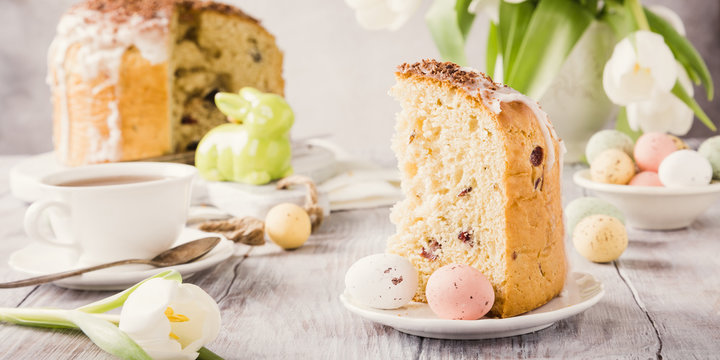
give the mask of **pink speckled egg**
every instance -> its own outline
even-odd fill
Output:
[[[637,140],[634,150],[634,157],[639,170],[657,172],[660,164],[664,158],[677,150],[678,148],[674,140],[669,135],[662,133],[646,133]]]
[[[426,297],[429,305],[433,312],[441,318],[459,320],[476,320],[485,315],[492,307],[495,299],[494,290],[488,279],[478,270],[468,265],[456,264],[449,264],[435,271],[429,278],[426,289]]]
[[[662,187],[663,185],[659,178],[658,173],[653,172],[649,171],[642,171],[634,176],[630,181],[628,185],[637,186],[657,186]]]

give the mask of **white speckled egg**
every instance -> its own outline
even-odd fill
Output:
[[[680,187],[703,186],[709,184],[712,178],[713,172],[710,162],[696,151],[688,150],[680,150],[672,153],[665,158],[660,164],[658,174],[661,182],[667,187]]]
[[[576,249],[582,256],[591,261],[600,263],[613,261],[620,257],[628,245],[628,238],[626,230],[621,221],[616,218],[605,215],[593,215],[585,218],[578,223],[573,233],[573,243]]]
[[[417,271],[410,261],[400,256],[392,254],[375,254],[360,259],[353,264],[348,270],[345,277],[346,293],[356,301],[366,306],[381,309],[392,309],[400,307],[410,302],[415,295],[418,285],[418,275]]]

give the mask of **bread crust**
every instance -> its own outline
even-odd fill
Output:
[[[506,218],[506,242],[507,281],[504,291],[506,300],[499,311],[500,317],[509,317],[529,311],[546,303],[559,294],[563,288],[566,275],[566,264],[560,176],[561,166],[555,166],[548,172],[546,164],[547,158],[544,140],[533,112],[521,101],[502,104],[502,111],[498,118],[498,125],[503,131],[505,150],[507,155],[504,182],[506,190],[505,214]],[[532,165],[531,158],[533,151],[538,147],[544,149],[543,161],[537,166]],[[560,144],[555,140],[553,151],[560,151]]]
[[[108,81],[109,76],[103,73],[91,80],[83,79],[82,75],[71,72],[67,73],[65,82],[66,92],[53,91],[53,123],[55,144],[61,143],[61,121],[63,112],[61,96],[67,96],[68,136],[67,142],[70,146],[64,161],[66,165],[76,166],[94,162],[103,162],[107,159],[93,160],[92,156],[104,152],[117,152],[119,156],[116,160],[130,160],[170,152],[170,123],[160,119],[167,119],[168,108],[167,71],[167,63],[152,65],[134,47],[125,52],[121,65],[120,77],[117,85],[103,86],[99,92],[94,92],[95,88]],[[74,45],[67,51],[66,60],[69,64],[77,61],[79,45]],[[112,124],[120,129],[122,136],[116,139],[112,138]],[[58,72],[51,68],[52,77],[59,76]],[[117,109],[112,109],[111,104],[117,104]],[[108,123],[116,120],[115,124]],[[103,146],[109,147],[101,150]]]

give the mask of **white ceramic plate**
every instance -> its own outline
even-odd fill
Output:
[[[432,311],[427,304],[414,302],[398,309],[388,310],[375,309],[358,304],[346,294],[341,294],[340,299],[346,308],[352,312],[368,320],[392,327],[399,331],[413,335],[432,338],[445,339],[481,339],[498,338],[519,335],[545,329],[558,321],[580,313],[597,303],[604,294],[603,284],[590,274],[573,272],[568,275],[565,287],[560,295],[541,307],[530,312],[514,317],[502,319],[483,318],[478,320],[448,320],[438,318]]]
[[[68,248],[37,243],[32,243],[27,246],[10,254],[9,264],[12,269],[31,276],[38,276],[70,270],[76,267],[77,253]],[[147,265],[139,265],[135,264],[119,266],[88,273],[54,282],[55,285],[66,288],[90,290],[122,290],[140,281],[169,268],[157,268]],[[214,233],[209,233],[190,228],[186,228],[182,233],[174,246],[207,236],[216,236],[221,237],[221,241],[216,247],[203,257],[193,262],[172,267],[179,272],[186,278],[199,271],[215,266],[234,254],[234,244],[222,236]]]
[[[597,196],[611,203],[620,209],[625,216],[628,224],[634,228],[652,230],[665,230],[683,228],[688,226],[699,216],[712,205],[720,199],[720,182],[716,181],[706,186],[690,187],[656,187],[634,186],[599,183],[591,180],[589,168],[575,173],[573,179],[576,184],[593,191]]]

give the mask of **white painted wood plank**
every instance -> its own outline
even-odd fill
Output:
[[[647,313],[648,320],[654,325],[661,343],[657,350],[658,354],[669,359],[704,358],[717,358],[720,351],[720,261],[720,206],[716,205],[687,229],[672,231],[658,232],[631,230],[629,234],[630,248],[616,264],[619,272],[627,283],[635,289],[639,306]]]

